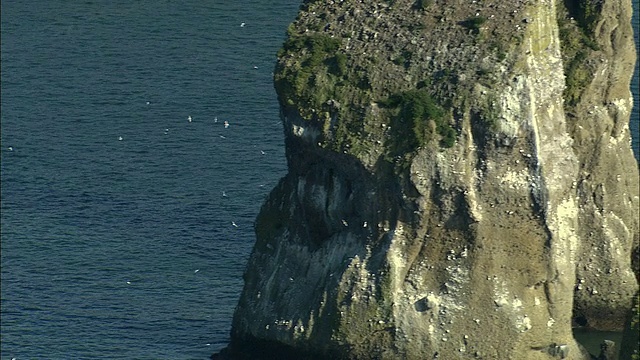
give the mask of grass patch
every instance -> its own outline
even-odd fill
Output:
[[[493,40],[490,44],[490,48],[494,53],[498,61],[502,61],[506,59],[508,50],[507,46],[504,41],[497,40]]]
[[[568,105],[572,106],[576,106],[581,97],[583,92],[593,79],[593,74],[584,63],[588,55],[588,51],[582,50],[576,53],[565,66],[565,76],[566,80],[565,89],[563,95],[565,100]]]
[[[295,63],[276,69],[274,77],[275,86],[282,100],[290,106],[296,105],[300,110],[302,117],[309,117],[312,109],[322,107],[325,102],[332,97],[336,87],[347,74],[347,55],[339,52],[342,40],[321,34],[305,35],[296,35],[291,27],[288,32],[289,36],[278,53],[279,59],[290,55],[295,57]]]
[[[395,110],[395,114],[391,119],[391,132],[388,142],[388,154],[393,158],[413,153],[420,147],[424,146],[438,134],[443,147],[452,147],[458,132],[446,121],[445,111],[430,95],[425,89],[416,89],[393,95],[379,103],[384,107]]]
[[[486,99],[485,107],[481,111],[479,115],[483,125],[484,129],[490,133],[497,131],[498,122],[500,115],[500,108],[498,104],[498,98],[493,94]]]
[[[586,35],[592,35],[594,31],[597,21],[599,21],[602,7],[602,1],[582,0],[564,0],[563,2],[564,8],[570,17],[573,17],[577,22],[579,26]]]
[[[351,63],[349,55],[341,50],[342,40],[323,34],[297,34],[292,26],[288,32],[288,38],[278,54],[279,59],[274,74],[275,87],[281,103],[296,111],[304,119],[316,122],[323,130],[325,136],[321,146],[341,152],[359,153],[368,151],[366,142],[362,140],[363,134],[363,115],[356,112],[371,102],[372,81],[366,67]],[[340,121],[331,120],[336,118]]]
[[[591,52],[599,50],[599,46],[593,38],[593,28],[599,16],[597,12],[599,6],[586,1],[565,0],[564,4],[558,4],[557,16],[566,83],[564,93],[565,104],[571,107],[576,106],[583,92],[593,79],[593,71],[587,61]]]

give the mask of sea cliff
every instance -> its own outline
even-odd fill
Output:
[[[621,330],[638,287],[631,258],[638,252],[638,167],[630,146],[629,117],[632,103],[629,87],[635,56],[630,20],[632,4],[627,0],[577,1],[366,1],[306,1],[287,32],[287,39],[278,55],[274,78],[284,125],[288,173],[273,190],[262,207],[255,225],[257,239],[244,275],[245,285],[234,316],[230,347],[225,352],[233,357],[384,359],[478,358],[483,359],[585,359],[587,355],[572,337],[572,323],[604,330]]]

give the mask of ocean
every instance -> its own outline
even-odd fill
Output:
[[[286,171],[282,129],[272,78],[273,65],[288,24],[295,18],[300,1],[254,0],[235,2],[216,0],[94,1],[1,1],[1,237],[1,359],[205,359],[227,344],[233,311],[242,288],[242,273],[254,242],[253,223],[264,198]],[[634,90],[636,105],[632,132],[638,133],[638,75],[636,70]],[[633,147],[638,155],[637,136]]]

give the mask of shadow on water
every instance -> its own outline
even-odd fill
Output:
[[[610,340],[616,343],[616,351],[617,357],[619,357],[620,347],[622,340],[622,332],[597,331],[579,328],[574,328],[573,331],[574,337],[589,353],[595,357],[600,354],[600,345],[606,340]]]

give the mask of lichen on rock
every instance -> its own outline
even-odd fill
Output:
[[[282,112],[289,171],[267,198],[256,221],[257,240],[245,273],[245,286],[233,319],[231,353],[255,358],[267,349],[303,358],[388,359],[463,358],[506,359],[583,359],[586,355],[571,334],[575,315],[595,329],[620,329],[638,286],[631,267],[631,252],[638,247],[638,167],[631,150],[628,125],[631,102],[628,86],[635,54],[631,45],[630,1],[588,1],[477,1],[454,4],[440,0],[363,2],[350,0],[306,1],[289,29],[275,69],[274,80]]]

